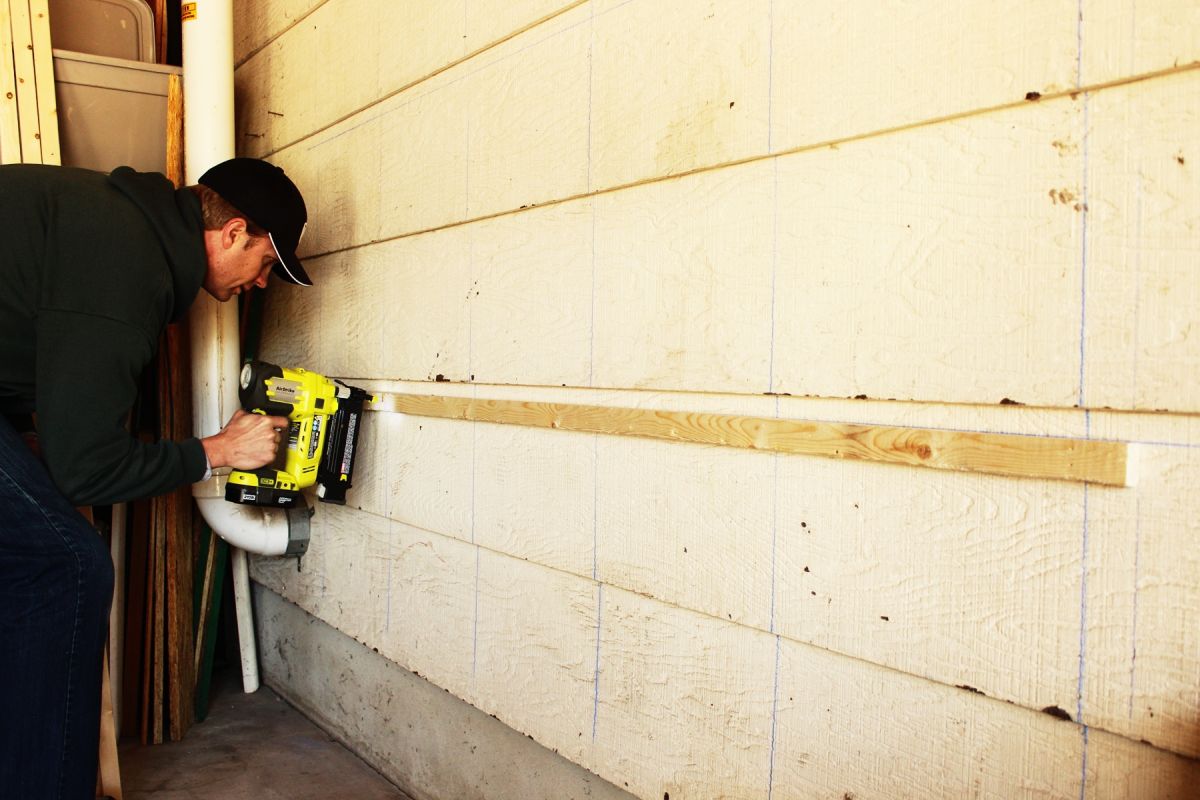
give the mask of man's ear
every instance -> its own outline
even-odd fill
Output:
[[[247,233],[247,223],[245,219],[237,217],[229,219],[222,227],[221,232],[221,242],[224,249],[231,249],[237,241]]]

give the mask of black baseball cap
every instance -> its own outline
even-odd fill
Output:
[[[218,163],[203,174],[198,182],[216,192],[257,226],[267,231],[281,267],[276,274],[286,281],[303,286],[312,286],[312,282],[295,254],[307,224],[307,210],[301,193],[281,168],[259,159],[240,157]]]

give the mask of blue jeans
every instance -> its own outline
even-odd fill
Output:
[[[18,800],[81,800],[95,797],[101,688],[101,665],[113,585],[113,564],[101,537],[58,491],[43,466],[5,418],[0,415],[0,797]]]

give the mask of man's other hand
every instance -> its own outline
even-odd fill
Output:
[[[218,434],[201,440],[211,468],[228,467],[245,470],[257,469],[274,461],[278,448],[290,426],[287,417],[254,414],[238,409],[225,427]]]

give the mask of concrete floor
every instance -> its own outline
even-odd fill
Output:
[[[412,800],[360,759],[331,738],[265,686],[249,696],[240,690],[240,675],[224,675],[215,689],[208,719],[190,729],[182,742],[145,747],[134,741],[120,744],[121,774],[125,800],[285,800],[353,798],[357,800]]]

